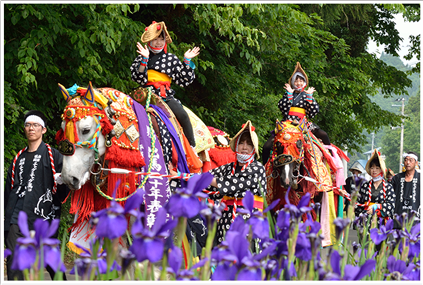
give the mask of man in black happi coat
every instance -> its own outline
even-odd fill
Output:
[[[409,213],[411,209],[412,210],[417,211],[417,216],[420,220],[420,173],[416,169],[418,162],[418,155],[414,152],[408,152],[403,155],[404,159],[404,164],[405,172],[399,173],[392,178],[392,183],[396,196],[395,209],[395,213],[400,215],[405,212]],[[394,228],[399,228],[400,226],[396,221]]]
[[[18,225],[18,220],[19,212],[23,211],[27,214],[28,220],[28,227],[30,231],[34,229],[33,225],[36,219],[40,218],[49,221],[60,218],[61,210],[61,204],[65,199],[69,193],[69,189],[63,184],[59,185],[61,182],[59,177],[62,169],[62,156],[58,151],[42,141],[42,137],[46,132],[46,119],[42,112],[36,110],[32,110],[27,112],[24,118],[24,130],[28,145],[25,149],[21,150],[16,156],[8,171],[4,195],[4,207],[5,211],[4,230],[4,234],[6,247],[12,251],[12,255],[7,258],[7,274],[8,280],[23,280],[23,273],[18,270],[11,270],[11,266],[18,237],[23,237]],[[47,269],[53,280],[55,272],[48,265]],[[57,238],[57,231],[53,237]],[[50,151],[52,156],[48,155]]]

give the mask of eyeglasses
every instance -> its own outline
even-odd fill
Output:
[[[40,127],[41,125],[37,123],[32,123],[34,124],[29,123],[25,123],[24,126],[25,128],[29,128],[33,127],[35,129]]]
[[[404,158],[404,162],[414,162],[415,160],[416,159],[410,158]]]

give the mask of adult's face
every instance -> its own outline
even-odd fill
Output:
[[[378,166],[373,164],[370,168],[370,175],[373,177],[375,177],[379,175],[382,171],[382,169]]]
[[[238,152],[242,154],[250,154],[253,150],[254,147],[251,141],[247,139],[245,139],[241,141],[240,140],[238,148]]]
[[[417,165],[417,161],[415,159],[408,156],[404,158],[404,166],[406,171],[412,171]]]
[[[24,130],[26,137],[30,142],[33,141],[38,141],[38,140],[42,139],[42,135],[46,132],[46,128],[43,128],[39,123],[31,121],[27,121],[24,126]]]

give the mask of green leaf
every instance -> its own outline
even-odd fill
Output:
[[[22,12],[22,17],[25,19],[28,17],[29,13],[27,9],[24,9]]]

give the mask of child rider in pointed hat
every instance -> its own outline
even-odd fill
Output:
[[[143,45],[137,41],[137,51],[140,55],[135,58],[130,68],[132,80],[138,83],[143,87],[152,86],[154,93],[160,95],[172,110],[181,125],[188,140],[191,146],[195,148],[195,139],[191,123],[188,114],[183,108],[179,100],[175,99],[175,91],[169,87],[172,81],[183,88],[194,82],[195,76],[194,70],[196,65],[190,60],[199,54],[200,48],[196,47],[187,50],[184,55],[183,63],[178,59],[176,55],[167,52],[167,47],[172,41],[164,22],[154,22],[147,27],[141,37],[141,42],[147,45]]]
[[[284,88],[286,92],[280,100],[278,106],[282,113],[283,117],[283,121],[300,122],[302,118],[306,117],[307,121],[315,117],[319,111],[319,106],[312,94],[316,91],[314,87],[310,87],[306,89],[309,83],[308,77],[298,61],[295,69],[289,80],[289,83],[285,84]],[[326,132],[320,128],[316,123],[308,122],[307,127],[317,138],[321,140],[324,145],[331,145],[329,138]],[[274,130],[263,147],[263,163],[265,164],[268,160],[273,143],[274,135]]]

